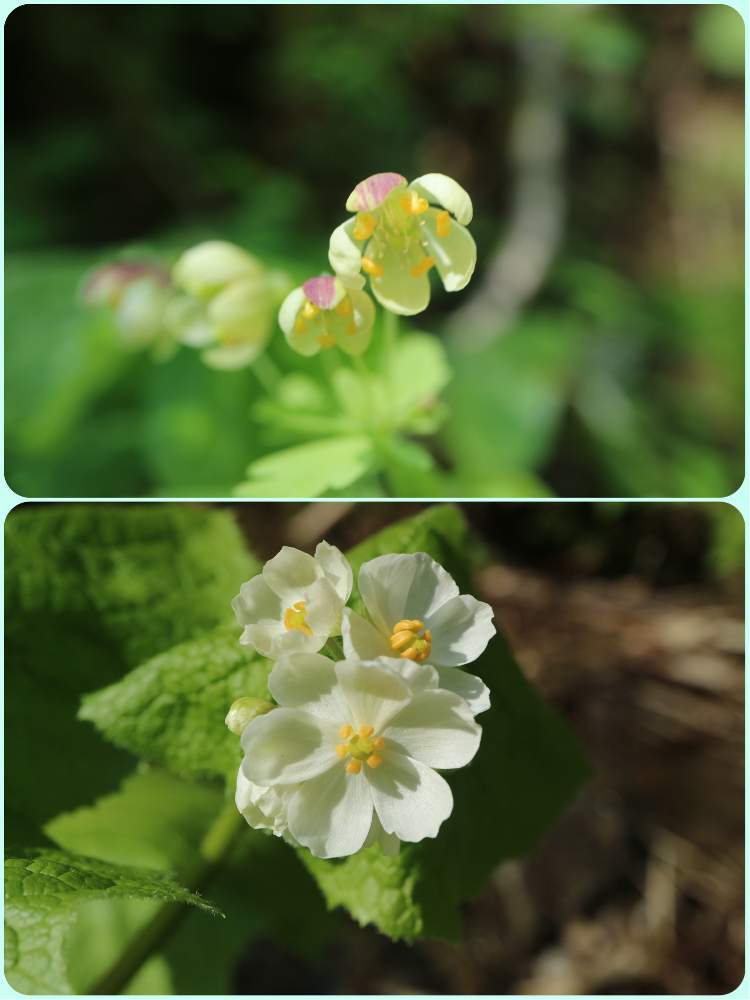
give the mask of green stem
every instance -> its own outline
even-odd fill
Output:
[[[333,659],[337,661],[343,659],[343,644],[342,640],[330,636],[323,649],[323,653],[328,655]]]
[[[282,377],[280,370],[266,353],[261,353],[255,360],[252,365],[252,369],[258,380],[269,395],[274,393]]]
[[[160,950],[188,913],[188,905],[180,903],[166,903],[159,908],[153,917],[132,940],[123,953],[103,976],[88,989],[89,995],[115,995],[121,993],[146,961]],[[210,882],[222,865],[243,823],[234,803],[230,802],[225,807],[205,835],[200,850],[201,857],[185,879],[186,884],[194,891],[200,891]]]
[[[389,310],[384,309],[383,329],[384,333],[384,369],[387,382],[391,382],[395,361],[395,353],[398,336],[398,316]]]

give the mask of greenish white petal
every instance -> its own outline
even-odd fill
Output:
[[[467,225],[472,221],[473,211],[471,199],[466,190],[454,180],[446,175],[439,173],[429,173],[421,176],[412,181],[409,187],[432,204],[438,204],[451,213],[460,224]]]

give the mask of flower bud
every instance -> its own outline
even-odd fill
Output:
[[[93,307],[104,306],[114,308],[119,305],[126,290],[134,283],[146,278],[151,279],[154,284],[166,288],[169,284],[169,272],[158,264],[146,261],[120,260],[105,264],[94,269],[85,276],[80,291],[80,299],[84,305]]]
[[[247,697],[241,697],[232,704],[225,718],[225,725],[236,735],[241,736],[245,728],[253,719],[270,711],[276,706],[272,703],[259,698]]]
[[[199,244],[184,252],[173,268],[172,276],[176,285],[189,294],[205,300],[212,297],[228,284],[240,278],[263,277],[263,267],[257,259],[239,247],[228,242],[215,240]]]

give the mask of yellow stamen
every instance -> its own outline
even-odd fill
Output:
[[[305,602],[301,600],[296,602],[290,607],[285,610],[283,620],[286,630],[301,630],[305,635],[312,636],[313,632],[307,624],[306,619],[306,609]]]
[[[383,267],[370,258],[368,257],[362,257],[362,267],[365,272],[372,277],[379,277],[383,275],[384,271]]]
[[[374,727],[371,725],[361,725],[359,728],[359,736],[363,739],[367,739],[372,735],[374,731]]]
[[[359,759],[351,759],[346,766],[346,772],[350,774],[357,774],[361,771],[362,763]]]
[[[382,736],[376,738],[373,742],[373,747],[376,749],[382,749],[385,744],[385,740]]]
[[[303,316],[308,319],[312,319],[319,314],[319,307],[312,302],[308,300],[302,309]]]
[[[403,658],[418,662],[423,662],[429,657],[431,650],[431,631],[424,628],[424,623],[419,620],[401,620],[394,625],[389,641],[391,650]]]
[[[356,217],[356,222],[353,231],[353,238],[359,241],[369,239],[377,225],[377,219],[370,213],[359,213]]]
[[[353,734],[353,728],[350,724],[346,724],[341,727],[339,731],[339,736],[343,739],[349,739]]]
[[[420,262],[411,268],[410,272],[412,276],[416,278],[420,277],[429,271],[434,265],[434,259],[430,256],[425,256]]]
[[[401,197],[400,202],[402,208],[405,213],[416,215],[425,212],[429,206],[427,199],[420,197],[415,191],[411,191]]]
[[[296,320],[294,328],[296,332],[301,333],[306,329],[306,324],[302,316],[298,316],[297,320]]]
[[[383,762],[383,758],[376,754],[372,754],[367,758],[366,762],[369,767],[374,769],[380,766]]]
[[[449,211],[442,211],[438,213],[436,220],[436,232],[439,237],[446,237],[449,235],[451,228],[451,217]]]
[[[320,346],[324,349],[329,349],[335,346],[336,342],[334,337],[330,333],[325,333],[318,336],[317,340]]]
[[[348,753],[348,748],[346,744],[343,743],[336,745],[336,752],[339,757],[343,759]]]
[[[340,316],[346,316],[350,314],[352,310],[352,305],[348,296],[345,296],[335,308],[335,313]]]
[[[357,328],[356,323],[350,322],[345,329],[345,332],[349,335],[353,335],[357,332]]]

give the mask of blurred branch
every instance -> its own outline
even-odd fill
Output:
[[[565,141],[565,127],[563,111],[563,49],[558,39],[537,32],[519,39],[519,52],[524,80],[523,93],[512,124],[509,153],[515,186],[508,229],[475,292],[453,315],[448,324],[448,336],[465,349],[477,349],[507,330],[526,303],[541,286],[560,243],[565,212],[565,197],[562,169]]]

